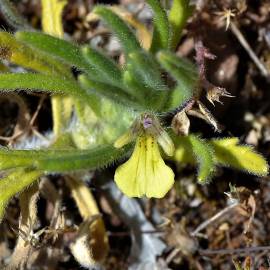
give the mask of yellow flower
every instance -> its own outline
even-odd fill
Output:
[[[129,197],[141,197],[145,195],[147,197],[162,198],[172,188],[174,181],[174,174],[171,168],[165,164],[160,154],[157,139],[152,135],[148,133],[144,133],[137,137],[135,148],[133,154],[127,162],[118,167],[115,173],[115,181],[120,190]]]

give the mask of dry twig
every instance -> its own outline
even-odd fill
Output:
[[[231,22],[230,26],[233,33],[236,37],[240,43],[247,52],[250,57],[253,61],[254,63],[260,71],[263,76],[269,79],[270,79],[270,74],[266,67],[260,60],[251,47],[239,29],[234,22]]]
[[[206,228],[208,226],[215,221],[229,212],[234,208],[240,205],[238,204],[240,203],[236,202],[228,206],[216,214],[199,225],[191,234],[191,236],[198,236],[199,232]]]
[[[270,250],[270,246],[261,246],[257,247],[250,247],[234,249],[227,249],[209,250],[199,250],[199,253],[204,256],[215,255],[223,255],[240,254],[247,254],[257,252],[268,251]]]

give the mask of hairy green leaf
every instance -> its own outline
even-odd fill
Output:
[[[166,104],[165,108],[169,111],[179,107],[185,103],[185,102],[191,98],[191,96],[187,93],[183,92],[181,87],[177,87],[171,90],[170,89],[169,97]]]
[[[125,53],[126,57],[128,57],[128,54],[134,51],[140,50],[142,48],[141,47],[135,35],[124,21],[109,8],[102,5],[99,5],[94,8],[93,12],[102,17],[102,18],[107,24],[109,28],[111,28],[114,33],[115,33],[121,44]]]
[[[194,7],[190,5],[190,0],[173,0],[172,2],[172,6],[169,15],[169,21],[171,28],[171,49],[175,49],[181,37],[183,28],[184,28],[188,18],[190,17],[193,11]]]
[[[129,66],[129,70],[133,71],[133,73],[137,80],[143,84],[148,88],[153,89],[156,91],[163,91],[168,90],[168,88],[162,79],[162,75],[161,68],[159,64],[151,54],[147,53],[142,50],[141,50],[129,54],[129,58],[128,63],[130,64]]]
[[[187,136],[183,136],[179,137],[173,136],[174,141],[175,145],[175,149],[174,159],[177,163],[182,164],[190,164],[194,165],[194,164],[198,163],[198,181],[203,184],[210,180],[215,169],[214,157],[213,146],[206,141],[201,139],[197,136],[193,135],[189,135]]]
[[[2,14],[10,25],[16,29],[33,29],[31,25],[27,22],[25,18],[21,16],[15,7],[13,3],[9,0],[0,0],[0,9]]]
[[[170,103],[167,107],[172,108],[178,103],[178,106],[182,104],[196,94],[196,89],[198,81],[198,73],[195,65],[186,59],[177,57],[172,53],[167,51],[163,51],[158,54],[158,59],[163,67],[167,70],[170,75],[174,77],[177,82],[177,86],[172,92]]]
[[[196,136],[192,135],[189,135],[188,138],[190,142],[194,156],[195,157],[197,161],[199,166],[198,171],[198,181],[203,184],[209,181],[215,169],[213,150],[210,144]]]
[[[158,55],[158,59],[163,67],[168,71],[170,75],[172,75],[177,82],[179,86],[184,90],[182,91],[189,93],[193,93],[196,86],[197,86],[198,80],[198,74],[196,66],[188,60],[187,59],[178,57],[174,54],[168,51],[161,51]]]
[[[253,150],[251,146],[243,145],[239,145],[239,138],[227,138],[225,139],[220,139],[212,140],[211,143],[214,147],[215,157],[216,163],[226,166],[232,167],[237,169],[246,171],[252,174],[264,176],[268,174],[268,170],[269,168],[267,163],[265,159],[260,155]]]
[[[94,70],[92,66],[87,62],[83,56],[79,46],[65,40],[40,32],[34,32],[20,31],[15,34],[17,39],[24,42],[28,45],[41,52],[51,57],[58,59],[71,66],[77,67],[77,68],[88,72],[94,76],[99,76]]]
[[[0,89],[4,92],[19,90],[25,90],[30,92],[38,90],[38,91],[47,92],[54,94],[62,94],[67,95],[69,94],[86,101],[87,102],[91,102],[91,96],[87,92],[87,91],[82,88],[74,81],[69,80],[63,77],[54,77],[46,75],[41,74],[27,73],[18,73],[14,74],[10,73],[0,74]]]
[[[170,43],[170,30],[168,18],[165,10],[162,6],[160,0],[147,0],[147,2],[150,6],[152,9],[154,13],[154,19],[153,17],[154,23],[154,28],[151,46],[150,50],[154,53],[161,49],[169,49]]]
[[[130,107],[135,109],[138,108],[142,108],[142,106],[136,101],[135,97],[132,96],[119,87],[113,86],[105,83],[97,82],[91,79],[84,75],[79,75],[79,80],[82,86],[89,92],[96,95],[107,98],[116,103],[119,103],[125,106]]]
[[[21,41],[17,40],[12,34],[5,32],[0,31],[1,58],[7,59],[9,61],[18,65],[35,70],[36,71],[47,74],[53,74],[57,73],[66,75],[66,67],[60,62],[52,58],[43,55],[37,52],[37,51],[26,45]]]
[[[11,198],[19,192],[20,192],[39,178],[42,174],[42,172],[40,171],[25,169],[19,169],[15,171],[10,173],[6,176],[0,179],[0,221],[1,221],[4,215],[5,209],[8,202]]]
[[[118,159],[123,157],[127,152],[127,148],[121,149],[120,150],[115,148],[111,145],[105,145],[87,150],[70,149],[64,150],[50,150],[52,149],[44,150],[18,150],[0,149],[0,169],[5,170],[13,168],[30,168],[43,171],[48,173],[51,172],[64,172],[80,170],[93,169],[103,167],[113,162]]]
[[[96,68],[96,69],[100,74],[101,72],[100,76],[103,76],[105,80],[109,82],[115,86],[122,86],[122,76],[121,71],[115,62],[114,62],[99,51],[88,46],[89,47],[85,47],[82,49],[83,55],[88,63]]]
[[[128,64],[126,69],[123,75],[123,81],[126,87],[132,95],[136,97],[141,105],[141,106],[145,108],[145,109],[154,110],[156,111],[158,107],[162,107],[160,106],[160,102],[158,99],[160,98],[159,93],[163,93],[162,92],[158,92],[148,86],[144,84],[142,80],[138,80],[138,76],[139,76],[135,71],[131,64]]]
[[[162,78],[162,73],[161,68],[159,64],[152,55],[151,55],[141,50],[129,54],[128,65],[127,63],[126,71],[124,74],[124,80],[127,86],[131,87],[135,93],[134,95],[140,98],[140,102],[148,108],[152,110],[158,111],[162,111],[168,95],[168,88]]]
[[[189,136],[181,136],[179,137],[173,136],[175,147],[174,159],[177,163],[178,164],[182,165],[183,164],[193,164],[193,166],[196,162],[196,160],[193,154],[189,138],[187,137]]]
[[[143,103],[145,102],[146,97],[145,92],[146,94],[149,90],[141,81],[137,80],[137,79],[132,70],[132,67],[128,64],[123,74],[123,82],[126,87],[130,93]]]

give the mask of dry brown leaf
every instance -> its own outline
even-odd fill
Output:
[[[78,234],[78,242],[81,246],[82,250],[78,253],[76,252],[77,246],[70,248],[77,260],[78,259],[81,264],[82,262],[80,255],[82,256],[82,253],[88,254],[88,265],[94,265],[98,263],[102,263],[107,255],[109,248],[108,239],[106,231],[105,226],[101,217],[96,217],[100,215],[97,205],[93,196],[91,192],[84,182],[77,178],[68,176],[66,178],[67,183],[71,190],[72,195],[78,207],[80,213],[83,219],[82,228]],[[89,230],[87,234],[85,227],[88,226]],[[93,217],[96,219],[93,222]],[[84,263],[83,261],[84,265],[86,264],[85,260]],[[85,255],[82,259],[85,259]]]
[[[6,268],[6,270],[22,269],[26,269],[27,264],[30,256],[33,250],[32,249],[37,240],[33,232],[33,227],[37,219],[37,213],[36,204],[38,197],[38,187],[37,182],[24,191],[25,192],[21,193],[19,199],[20,203],[21,213],[19,223],[19,233],[17,242],[15,248],[11,257],[9,265]]]

